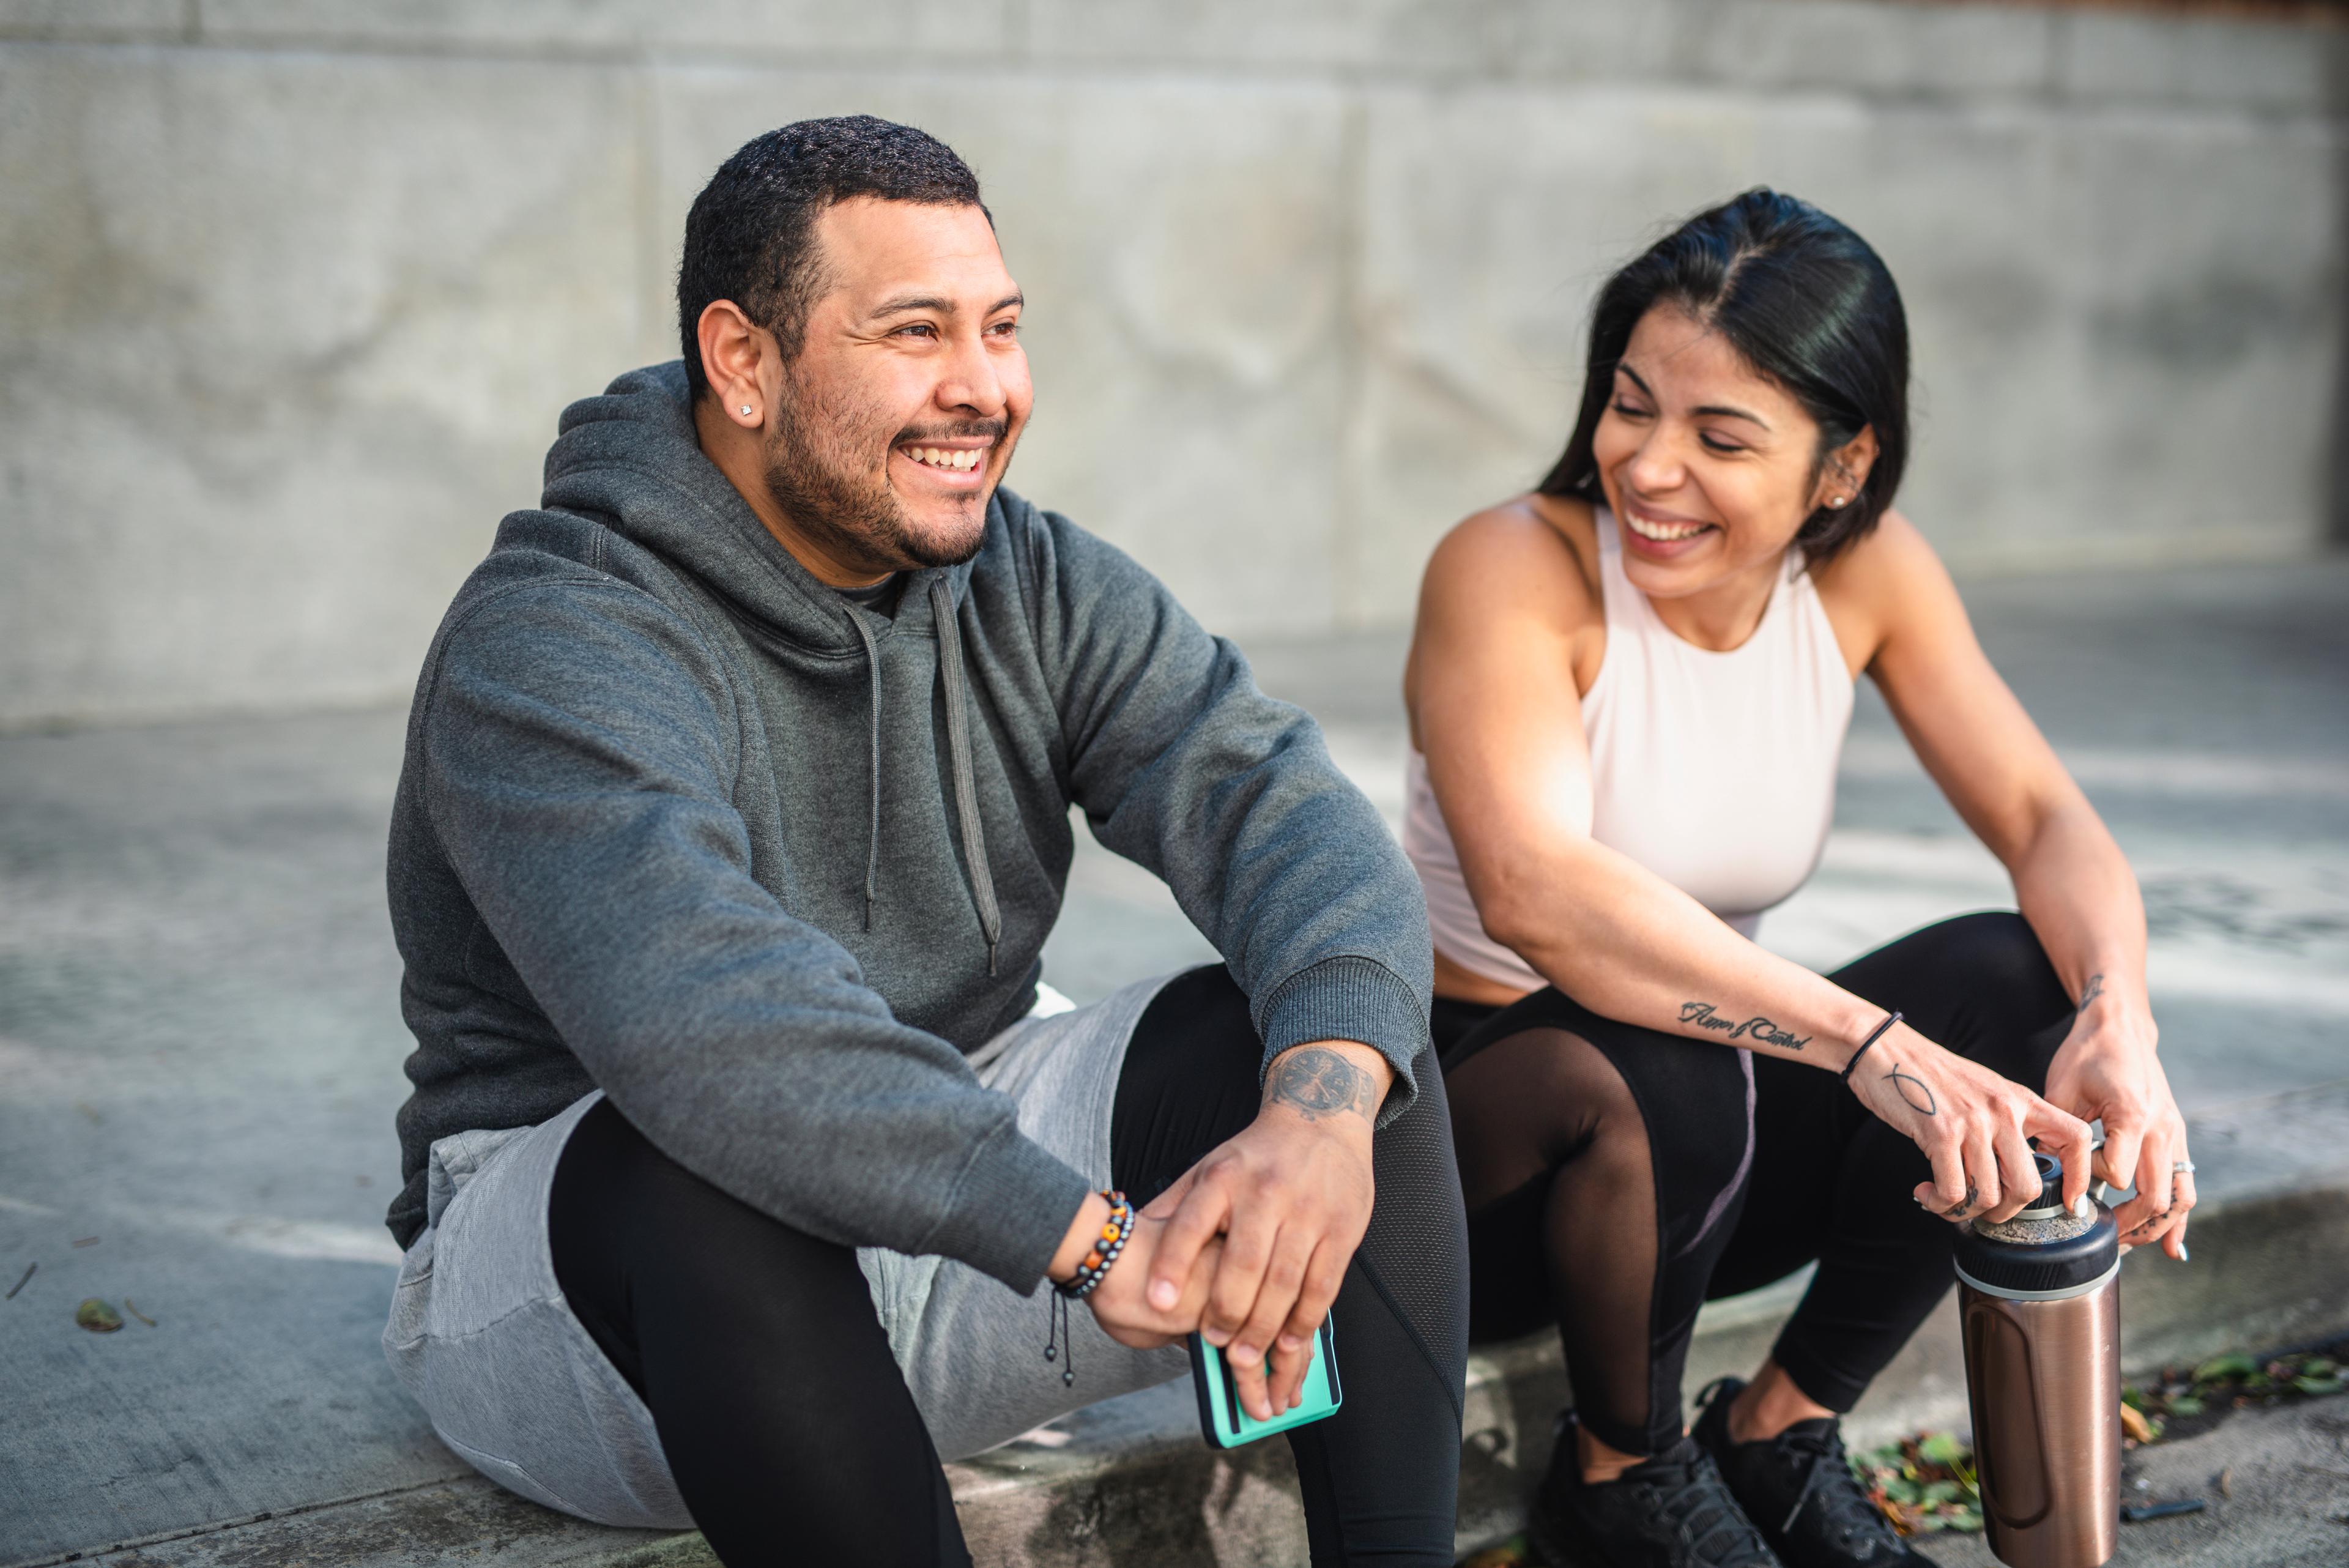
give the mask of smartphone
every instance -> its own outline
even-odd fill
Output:
[[[1226,1356],[1195,1332],[1187,1340],[1203,1435],[1209,1446],[1227,1449],[1336,1414],[1342,1403],[1342,1390],[1334,1353],[1333,1315],[1326,1315],[1311,1346],[1312,1359],[1301,1387],[1299,1406],[1268,1421],[1258,1422],[1241,1407]]]

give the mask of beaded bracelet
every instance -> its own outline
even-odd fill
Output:
[[[1043,1354],[1047,1362],[1061,1360],[1064,1385],[1073,1386],[1073,1341],[1069,1324],[1069,1303],[1086,1299],[1101,1283],[1130,1239],[1135,1220],[1133,1209],[1123,1192],[1108,1189],[1101,1194],[1111,1205],[1111,1213],[1103,1224],[1099,1236],[1068,1282],[1054,1282],[1048,1303],[1048,1342]]]
[[[1111,1214],[1104,1222],[1099,1237],[1069,1282],[1055,1283],[1055,1290],[1071,1301],[1082,1301],[1097,1288],[1130,1239],[1134,1220],[1134,1211],[1122,1191],[1104,1190],[1102,1194],[1111,1206]]]

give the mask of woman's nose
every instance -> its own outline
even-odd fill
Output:
[[[1642,495],[1660,495],[1677,488],[1684,473],[1684,466],[1671,442],[1659,433],[1645,440],[1623,471],[1627,483]]]

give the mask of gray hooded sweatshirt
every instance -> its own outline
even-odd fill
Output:
[[[415,1091],[398,1116],[406,1182],[388,1221],[404,1247],[424,1226],[426,1152],[441,1136],[541,1122],[596,1086],[665,1154],[768,1215],[831,1241],[954,1257],[1026,1292],[1039,1282],[1088,1183],[1019,1132],[1010,1099],[980,1087],[964,1055],[1030,1011],[1072,857],[1071,802],[1102,844],[1163,877],[1247,993],[1267,1052],[1340,1037],[1380,1049],[1399,1075],[1388,1117],[1413,1098],[1412,1061],[1428,1039],[1431,951],[1417,879],[1371,805],[1334,767],[1309,717],[1259,692],[1240,653],[1200,627],[1130,557],[1065,520],[999,490],[972,562],[908,574],[894,617],[857,606],[806,573],[698,449],[679,363],[633,372],[564,412],[539,509],[510,514],[436,633],[416,690],[391,830],[388,874]]]

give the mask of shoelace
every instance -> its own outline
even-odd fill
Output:
[[[1766,1543],[1730,1493],[1715,1468],[1700,1460],[1674,1468],[1682,1473],[1678,1482],[1657,1486],[1657,1513],[1685,1529],[1699,1559],[1713,1568],[1747,1568],[1773,1562]]]
[[[1806,1466],[1806,1474],[1795,1503],[1778,1531],[1782,1536],[1789,1532],[1806,1507],[1816,1499],[1826,1511],[1827,1522],[1841,1542],[1848,1543],[1857,1538],[1876,1538],[1897,1547],[1899,1536],[1882,1512],[1859,1487],[1852,1475],[1837,1426],[1828,1426],[1823,1435],[1806,1434],[1790,1438],[1783,1445],[1791,1461]]]

